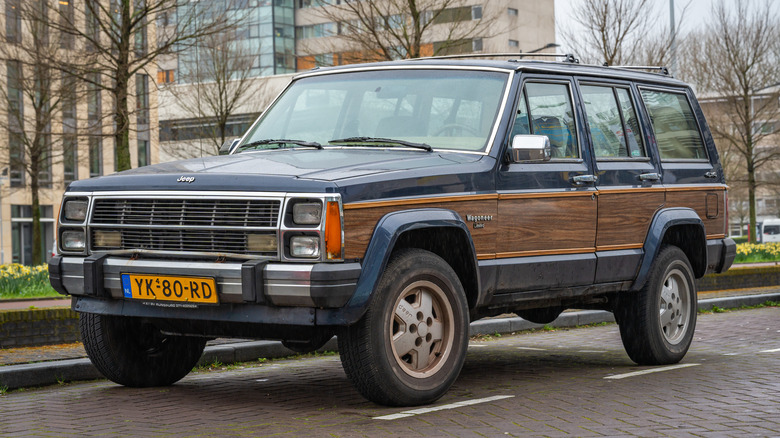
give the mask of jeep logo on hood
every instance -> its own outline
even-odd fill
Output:
[[[177,182],[181,182],[190,183],[194,182],[195,178],[196,177],[190,177],[182,176],[177,179]]]

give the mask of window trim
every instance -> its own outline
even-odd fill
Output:
[[[588,80],[581,81],[577,80],[578,91],[581,97],[583,97],[581,86],[593,86],[611,88],[620,112],[621,121],[625,131],[625,124],[624,117],[622,113],[622,106],[616,94],[616,89],[619,88],[626,90],[632,100],[634,107],[634,112],[636,116],[642,142],[642,148],[645,155],[641,157],[633,157],[629,156],[623,157],[598,157],[595,153],[595,148],[591,140],[590,145],[593,150],[593,156],[595,161],[624,162],[652,162],[648,148],[648,138],[641,121],[641,116],[639,110],[639,106],[637,103],[637,98],[634,94],[630,83],[599,82]],[[587,122],[588,115],[583,99],[583,111]],[[588,129],[588,136],[590,137],[590,130]]]
[[[646,116],[647,115],[649,124],[660,162],[695,163],[711,163],[711,155],[703,136],[701,126],[690,98],[687,90],[637,84],[637,88],[639,92],[639,97],[641,100]],[[683,95],[688,103],[690,110],[691,110],[704,151],[707,156],[706,158],[664,158],[661,153],[660,148],[658,148],[657,137],[655,133],[654,127],[650,118],[650,112],[641,93],[643,89],[646,90],[674,94]]]

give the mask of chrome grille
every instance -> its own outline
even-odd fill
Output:
[[[96,198],[93,204],[90,221],[91,233],[91,249],[99,251],[116,250],[138,250],[246,254],[276,257],[278,252],[266,252],[250,251],[247,245],[249,234],[276,235],[281,201],[273,199],[242,199],[104,198]],[[96,231],[120,232],[122,246],[101,246],[95,236]]]
[[[91,220],[91,224],[132,225],[162,225],[187,227],[196,226],[219,227],[276,227],[280,205],[280,200],[254,199],[95,199]]]

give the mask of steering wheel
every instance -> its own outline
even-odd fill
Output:
[[[433,135],[436,136],[441,136],[450,131],[450,136],[457,132],[464,133],[469,133],[475,136],[480,136],[480,133],[475,129],[466,125],[459,124],[455,123],[447,124],[440,127]]]

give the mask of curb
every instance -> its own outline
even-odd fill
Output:
[[[94,367],[89,359],[83,358],[27,364],[13,365],[0,367],[0,387],[9,390],[27,387],[50,385],[62,382],[102,379],[103,377]],[[254,341],[207,346],[197,365],[205,365],[217,362],[225,364],[250,361],[260,358],[279,358],[292,356],[296,353],[286,348],[279,341]],[[546,325],[532,323],[517,317],[481,320],[471,323],[469,332],[470,336],[508,333],[544,327]],[[697,305],[699,310],[710,310],[716,307],[725,309],[756,305],[769,301],[780,301],[780,293],[772,293],[700,300]],[[604,311],[577,311],[563,313],[553,322],[547,325],[554,327],[571,327],[606,322],[615,322],[612,313]],[[335,337],[318,351],[337,351],[337,343]]]

